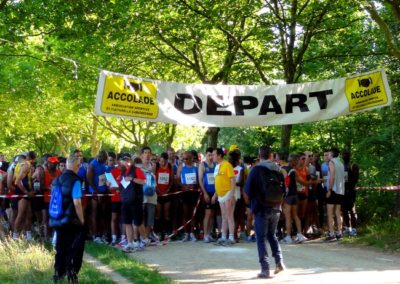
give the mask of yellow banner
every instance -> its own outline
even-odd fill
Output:
[[[158,114],[158,104],[156,99],[157,91],[157,87],[154,83],[149,81],[139,80],[111,74],[107,74],[105,77],[104,86],[104,90],[102,96],[101,112],[105,113],[117,115],[138,117],[142,118],[155,119]]]
[[[388,101],[388,97],[382,76],[382,72],[376,72],[365,75],[363,75],[350,78],[347,78],[345,82],[345,93],[348,100],[349,106],[349,111],[352,112],[358,111],[369,108],[384,105],[386,105]]]

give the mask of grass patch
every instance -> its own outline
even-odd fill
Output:
[[[112,269],[136,284],[147,283],[177,283],[159,274],[158,272],[144,264],[128,256],[123,252],[114,248],[108,246],[91,243],[87,243],[85,249],[86,252],[99,260],[103,263],[107,265]]]
[[[34,284],[38,283],[42,284],[53,283],[52,278],[53,274],[54,252],[50,250],[41,244],[37,243],[28,243],[24,241],[15,241],[8,239],[0,240],[0,283],[27,284],[25,283]],[[80,283],[115,283],[104,275],[100,273],[92,266],[90,264],[84,263],[79,274]]]
[[[358,237],[354,238],[345,238],[344,242],[352,244],[365,245],[381,249],[386,251],[395,252],[400,252],[400,218],[392,218],[394,219],[384,222],[378,222],[372,225],[367,225],[361,228],[358,233]]]

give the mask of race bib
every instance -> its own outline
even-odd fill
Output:
[[[185,180],[187,185],[196,184],[197,184],[197,182],[196,173],[186,173],[185,176]]]
[[[208,173],[206,174],[207,180],[207,184],[210,185],[214,184],[215,182],[215,178],[214,173]]]
[[[106,184],[106,179],[105,174],[103,174],[99,176],[99,179],[98,186],[105,186]]]
[[[304,192],[305,190],[305,186],[299,183],[297,183],[297,192]]]
[[[158,184],[168,185],[169,183],[169,176],[171,176],[167,173],[159,173],[158,176]]]
[[[36,192],[40,190],[40,182],[34,182],[33,185],[34,191]]]

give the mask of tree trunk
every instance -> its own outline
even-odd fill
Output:
[[[218,142],[218,134],[220,130],[220,128],[218,127],[209,127],[206,133],[208,140],[208,147],[210,147],[217,148]]]
[[[290,144],[291,133],[292,129],[292,125],[282,125],[281,128],[281,141],[280,150],[282,153],[289,154]]]
[[[92,130],[91,139],[91,157],[95,157],[98,153],[100,149],[101,145],[97,138],[97,133],[98,123],[97,119],[93,118]]]

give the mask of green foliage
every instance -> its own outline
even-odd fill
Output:
[[[386,222],[392,219],[396,215],[395,208],[396,196],[397,192],[393,191],[364,190],[359,190],[357,193],[356,209],[357,208],[358,219],[361,224],[374,223],[376,224]]]
[[[86,244],[86,252],[94,257],[98,259],[103,263],[109,266],[109,267],[134,283],[174,283],[173,281],[166,278],[142,263],[137,261],[133,258],[131,258],[121,251],[107,246],[91,243]]]
[[[24,241],[15,241],[8,239],[0,240],[0,282],[3,283],[17,284],[32,283],[32,284],[53,283],[52,275],[53,277],[54,252],[50,251],[41,244],[33,243],[28,243]],[[100,273],[92,266],[84,262],[81,270],[79,274],[80,283],[115,283]]]

